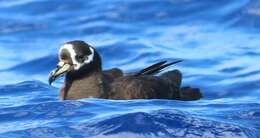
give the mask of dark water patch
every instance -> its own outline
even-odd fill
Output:
[[[8,94],[6,95],[15,94],[22,93],[37,91],[48,91],[53,90],[53,87],[48,86],[48,85],[43,83],[39,81],[28,81],[19,83],[15,84],[5,85],[0,86],[0,91],[1,95],[3,95]]]
[[[243,81],[243,78],[256,75],[260,73],[260,71],[256,70],[257,71],[252,71],[244,73],[238,74],[239,75],[234,75],[234,77],[239,78],[241,78]]]
[[[204,98],[209,99],[228,98],[233,98],[238,101],[244,97],[251,96],[257,98],[259,97],[259,91],[258,89],[259,87],[257,83],[259,82],[257,81],[244,81],[246,82],[236,83],[232,83],[227,86],[228,85],[218,84],[213,84],[206,86],[206,84],[202,85],[199,85],[201,89],[203,92]]]
[[[53,69],[54,69],[56,65],[58,62],[58,57],[54,55],[51,55],[37,59],[32,60],[15,66],[8,69],[2,70],[5,71],[10,71],[22,73],[30,75],[37,74],[44,74],[48,73]]]
[[[153,50],[149,50],[149,47],[142,44],[135,43],[131,44],[123,43],[124,42],[120,42],[115,44],[98,47],[97,50],[100,54],[103,60],[103,64],[105,67],[109,65],[118,65],[118,66],[126,64],[132,64],[130,63],[139,59],[141,60],[142,59],[137,57],[141,57],[145,59],[146,56],[153,55],[156,53],[150,52],[148,52]],[[128,57],[125,61],[121,59],[125,59],[126,55],[128,55]],[[147,51],[147,53],[145,52],[143,51]]]
[[[260,54],[259,52],[249,51],[250,52],[246,52],[245,55],[251,56],[254,57],[258,57]]]
[[[224,68],[220,70],[221,72],[228,73],[235,73],[244,69],[243,67],[227,67],[229,68]]]
[[[1,108],[3,109],[3,110],[0,115],[0,119],[2,123],[5,122],[11,122],[15,120],[17,121],[20,120],[34,119],[41,120],[55,119],[54,122],[60,119],[68,118],[73,117],[88,117],[88,118],[94,115],[95,114],[90,113],[86,113],[82,112],[80,108],[84,108],[84,106],[92,107],[91,106],[95,105],[90,103],[72,102],[61,102],[57,101],[55,102],[46,102],[37,104],[25,105],[16,107]],[[17,111],[14,112],[13,108]]]
[[[190,66],[194,68],[200,68],[202,69],[211,68],[217,65],[222,63],[224,61],[228,59],[223,58],[225,59],[189,59],[185,60],[185,58],[182,64],[184,66]]]
[[[0,34],[5,35],[15,34],[14,33],[17,35],[17,33],[22,33],[30,31],[35,30],[43,29],[44,27],[44,25],[42,24],[37,24],[19,21],[18,20],[12,21],[14,20],[6,22],[6,19],[0,19],[0,22],[5,22],[4,24],[0,24]]]
[[[238,83],[234,83],[230,85],[229,84],[229,89],[238,93],[242,93],[248,95],[253,94],[254,96],[258,96],[259,92],[259,89],[260,85],[259,87],[260,80],[255,80],[257,81],[242,81]]]
[[[27,129],[22,131],[14,131],[7,133],[2,133],[2,136],[23,136],[38,137],[43,135],[46,136],[53,136],[57,137],[66,136],[80,137],[85,136],[85,137],[104,136],[119,136],[125,133],[129,137],[133,135],[139,135],[143,137],[204,137],[211,136],[226,137],[230,136],[239,137],[253,137],[256,135],[249,129],[240,127],[240,126],[232,124],[220,122],[206,120],[181,112],[174,110],[159,110],[150,113],[140,112],[119,115],[116,117],[112,117],[109,119],[98,121],[96,122],[84,123],[76,125],[69,125],[58,127],[43,127]]]
[[[33,1],[27,2],[9,7],[0,8],[3,10],[1,11],[9,12],[10,14],[20,12],[20,14],[25,14],[30,15],[37,16],[37,15],[50,14],[54,12],[58,14],[61,12],[65,12],[69,10],[78,9],[82,8],[84,4],[83,2],[77,1],[73,3],[66,3],[70,1],[65,2],[66,0],[63,2],[65,3],[58,1],[53,2],[46,0],[43,0],[39,1]],[[30,9],[32,10],[27,10]]]
[[[45,102],[50,101],[57,100],[58,95],[57,88],[51,87],[39,81],[28,81],[19,83],[15,84],[9,85],[4,85],[0,86],[0,98],[2,102],[0,103],[1,109],[4,107],[11,107],[17,105],[21,106],[20,105],[36,103],[43,101]]]
[[[196,84],[205,84],[203,85],[207,87],[214,86],[215,86],[217,81],[218,82],[225,80],[227,76],[226,76],[219,74],[213,75],[203,74],[202,75],[203,71],[202,69],[200,73],[199,71],[197,74],[188,75],[184,75],[184,79],[191,79],[195,78],[197,79],[191,82],[194,82]]]

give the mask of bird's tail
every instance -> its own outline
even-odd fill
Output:
[[[184,101],[198,100],[202,98],[202,93],[201,93],[199,88],[183,87],[180,89],[180,99]]]
[[[199,100],[201,97],[202,99],[202,93],[201,93],[199,88],[185,87],[181,87],[182,77],[182,75],[180,71],[178,70],[171,70],[173,71],[169,71],[162,74],[161,77],[165,78],[166,79],[173,85],[178,89],[178,93],[175,93],[174,96],[177,97],[178,100],[186,101]]]

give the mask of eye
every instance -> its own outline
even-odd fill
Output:
[[[77,61],[81,62],[81,63],[85,61],[83,60],[85,60],[83,55],[76,55],[76,57],[75,57]]]
[[[78,58],[79,59],[83,59],[85,57],[82,55],[78,55],[77,59]]]

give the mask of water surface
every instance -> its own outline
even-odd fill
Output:
[[[0,137],[6,138],[15,137],[108,137],[189,137],[246,137],[255,138],[260,137],[260,70],[260,46],[260,2],[256,0],[220,0],[216,1],[208,0],[166,0],[162,1],[156,0],[106,1],[104,0],[92,1],[76,0],[72,2],[68,0],[59,0],[55,1],[47,0],[1,0],[0,5],[0,123]],[[190,85],[200,87],[204,95],[202,100],[190,102],[186,102],[171,100],[139,100],[121,101],[97,99],[85,99],[74,101],[59,101],[58,96],[58,90],[63,80],[59,80],[52,87],[47,84],[48,72],[54,68],[57,61],[57,51],[63,43],[72,40],[83,40],[94,46],[102,56],[104,69],[118,67],[127,72],[135,71],[153,63],[163,60],[183,59],[185,61],[168,69],[179,69],[184,73],[183,86]]]

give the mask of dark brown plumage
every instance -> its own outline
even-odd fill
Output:
[[[64,44],[64,46],[60,49],[59,56],[60,61],[56,70],[52,71],[49,79],[50,83],[60,76],[65,74],[65,82],[61,90],[60,95],[62,100],[71,99],[78,99],[91,97],[113,99],[165,99],[188,100],[196,100],[201,98],[202,96],[199,89],[194,89],[189,87],[185,87],[181,88],[181,84],[182,76],[180,71],[176,70],[166,72],[159,76],[154,76],[154,74],[161,72],[164,68],[182,61],[180,60],[168,63],[164,61],[154,64],[138,72],[125,75],[123,73],[120,69],[115,68],[110,70],[102,71],[102,65],[101,58],[94,48],[82,41],[72,41]]]

